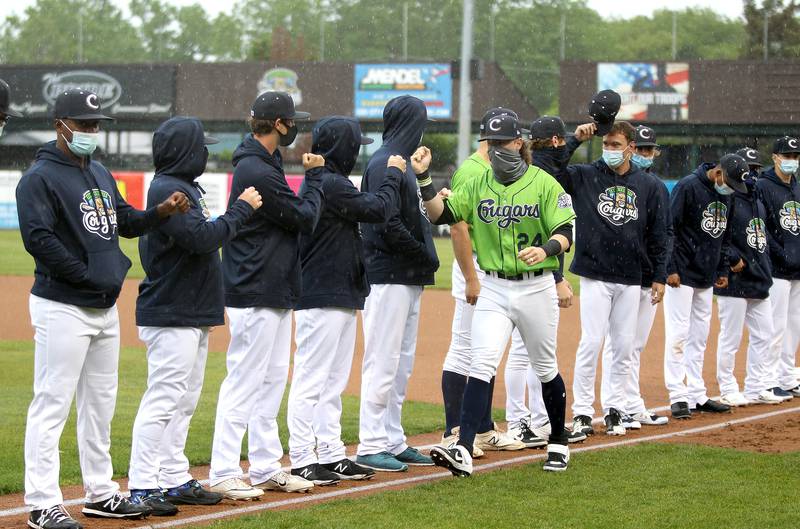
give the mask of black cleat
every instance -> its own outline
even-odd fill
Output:
[[[160,489],[132,489],[130,492],[130,500],[132,504],[150,507],[152,516],[174,516],[179,512],[178,508],[172,502],[167,500]]]
[[[703,405],[698,404],[695,409],[696,412],[707,413],[727,413],[731,412],[731,408],[729,405],[725,404],[709,399]]]
[[[186,505],[217,505],[223,498],[223,494],[209,491],[203,488],[197,480],[193,479],[188,482],[178,487],[168,489],[165,494],[166,500],[170,503],[177,505],[183,504]]]
[[[340,482],[340,477],[335,473],[325,468],[317,462],[304,467],[291,469],[291,474],[297,476],[304,478],[306,480],[313,482],[315,486],[323,486],[334,485]]]
[[[57,505],[47,509],[31,511],[27,523],[28,526],[33,529],[82,529],[82,525],[71,517],[63,505]]]
[[[692,414],[687,402],[682,401],[671,404],[670,408],[671,410],[671,414],[674,419],[687,419],[691,418]]]
[[[116,492],[112,497],[98,502],[86,503],[81,511],[85,516],[93,518],[130,519],[141,519],[146,517],[152,513],[152,509],[149,506],[141,504],[135,504],[118,492]]]
[[[336,462],[327,464],[321,464],[322,467],[336,475],[343,480],[367,480],[373,478],[375,474],[375,471],[369,468],[359,465],[351,460],[346,458]]]

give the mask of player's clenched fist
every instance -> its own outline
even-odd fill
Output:
[[[401,172],[405,173],[406,171],[407,165],[406,161],[404,157],[399,155],[393,155],[389,157],[387,163],[387,167],[391,167],[398,168]]]
[[[259,192],[252,186],[247,188],[239,195],[238,199],[242,200],[246,202],[255,210],[260,208],[262,204],[262,198]]]
[[[158,214],[160,218],[165,218],[179,212],[184,213],[189,210],[190,204],[189,200],[184,193],[177,191],[157,206]]]
[[[420,146],[411,157],[412,168],[417,175],[421,174],[428,170],[432,156],[430,149],[424,146]]]
[[[302,157],[302,161],[304,169],[309,170],[318,167],[323,167],[325,164],[325,160],[323,156],[315,154],[309,153],[304,153]]]

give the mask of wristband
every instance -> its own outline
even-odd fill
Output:
[[[425,186],[432,184],[432,180],[429,174],[428,169],[422,173],[416,175],[416,177],[419,187],[422,188]]]
[[[550,239],[544,244],[540,247],[545,251],[545,254],[549,257],[557,255],[561,252],[562,248],[561,244],[558,240]]]

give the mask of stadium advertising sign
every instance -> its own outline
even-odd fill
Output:
[[[616,119],[655,122],[688,121],[689,112],[688,100],[689,86],[689,65],[685,63],[597,63],[597,76],[598,90],[612,89],[621,95],[622,105]]]
[[[450,64],[356,64],[354,80],[355,84],[355,116],[361,118],[381,118],[385,104],[391,99],[400,95],[412,95],[424,101],[430,118],[440,118],[447,119],[452,117],[452,85]]]
[[[169,116],[173,110],[175,85],[174,66],[135,67],[111,66],[105,67],[93,66],[85,69],[53,66],[0,69],[0,75],[14,87],[14,97],[10,106],[27,117],[49,117],[49,111],[52,107],[58,94],[70,88],[80,88],[92,91],[98,95],[104,112],[116,117],[154,117]]]
[[[302,105],[302,92],[298,84],[298,75],[295,71],[288,68],[273,68],[264,73],[258,83],[258,90],[255,97],[266,91],[280,91],[288,93],[296,106]]]

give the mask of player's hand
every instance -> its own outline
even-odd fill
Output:
[[[479,296],[481,288],[480,282],[477,276],[466,280],[466,288],[465,293],[466,301],[471,305],[475,305]]]
[[[675,273],[668,275],[667,281],[667,285],[668,285],[673,288],[677,288],[681,286],[681,283],[679,274]]]
[[[303,166],[306,171],[319,167],[323,167],[325,164],[325,160],[323,156],[315,154],[309,153],[304,153],[302,156],[302,160]]]
[[[242,200],[246,202],[255,210],[259,209],[262,205],[262,198],[259,192],[252,186],[247,188],[239,195],[238,199]]]
[[[728,277],[719,277],[713,285],[717,288],[724,289],[728,287],[729,281],[728,282]]]
[[[597,127],[595,123],[591,122],[578,126],[575,131],[575,136],[577,140],[581,142],[585,141],[589,139],[596,133]]]
[[[430,149],[424,146],[421,146],[415,151],[411,157],[412,168],[417,175],[421,174],[428,170],[432,157]]]
[[[663,298],[665,291],[665,285],[657,282],[653,282],[651,286],[651,304],[655,305],[661,302]]]
[[[157,206],[157,211],[160,218],[165,218],[173,215],[177,213],[186,213],[190,207],[190,201],[183,192],[177,191]]]
[[[399,169],[401,172],[406,173],[407,163],[404,157],[399,155],[393,155],[389,157],[387,163],[387,167],[393,167]]]
[[[438,196],[442,198],[443,199],[448,198],[452,195],[452,191],[447,188],[443,188],[438,192]]]
[[[565,279],[556,284],[556,289],[558,300],[558,304],[560,308],[568,308],[572,305],[573,297],[573,290],[571,284]]]
[[[547,256],[544,250],[541,247],[536,246],[525,248],[518,253],[518,259],[520,260],[529,266],[535,265],[543,261]]]
[[[735,273],[741,272],[741,271],[745,268],[746,264],[741,258],[735,265],[730,267],[731,271]]]

